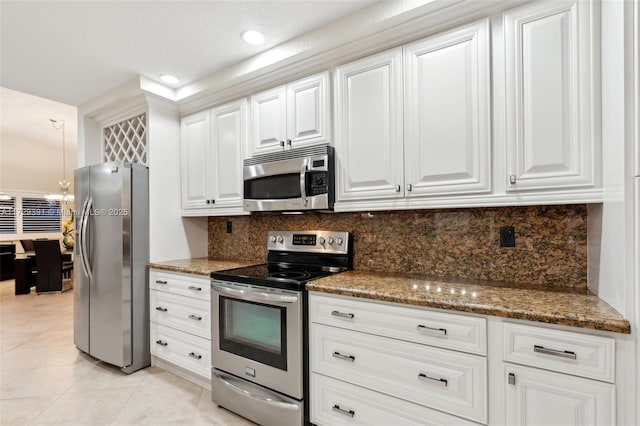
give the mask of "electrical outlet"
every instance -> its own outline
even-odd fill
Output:
[[[229,234],[233,233],[232,232],[232,221],[226,221],[226,232]]]
[[[500,247],[515,247],[515,231],[513,226],[504,226],[500,228]]]

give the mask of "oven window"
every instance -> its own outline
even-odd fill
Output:
[[[219,326],[220,332],[220,349],[285,371],[287,367],[286,320],[286,308],[272,305],[244,301],[220,296]]]
[[[261,200],[272,199],[293,199],[301,197],[300,184],[300,173],[289,173],[252,179],[244,181],[244,198]]]

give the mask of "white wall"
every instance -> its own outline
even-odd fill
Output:
[[[50,193],[59,193],[58,183],[63,178],[62,157],[62,130],[55,129],[50,122],[49,118],[65,121],[66,169],[65,176],[68,181],[73,181],[73,172],[76,167],[77,123],[77,108],[72,106],[0,87],[0,189],[5,190]]]
[[[207,257],[207,218],[182,218],[180,214],[181,197],[180,188],[180,122],[177,113],[153,101],[149,107],[148,120],[148,148],[150,196],[150,258],[152,262],[193,257]]]

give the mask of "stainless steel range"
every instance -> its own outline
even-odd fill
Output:
[[[351,244],[348,232],[314,231],[299,232],[285,231],[268,232],[268,262],[264,264],[212,273],[212,399],[219,405],[263,425],[299,425],[309,423],[306,399],[308,392],[308,353],[307,294],[304,287],[308,281],[347,270],[352,268]]]

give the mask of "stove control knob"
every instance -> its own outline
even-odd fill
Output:
[[[324,245],[326,240],[325,239],[324,237],[319,237],[318,239],[318,243],[322,245]]]
[[[343,239],[338,237],[336,240],[336,242],[338,245],[342,245],[343,241]]]
[[[330,237],[328,238],[328,242],[331,246],[334,242],[334,238]]]
[[[282,236],[277,236],[277,242],[279,243],[283,243],[284,239]]]
[[[274,243],[275,243],[277,239],[276,240],[276,236],[271,236],[270,239],[271,242]]]

